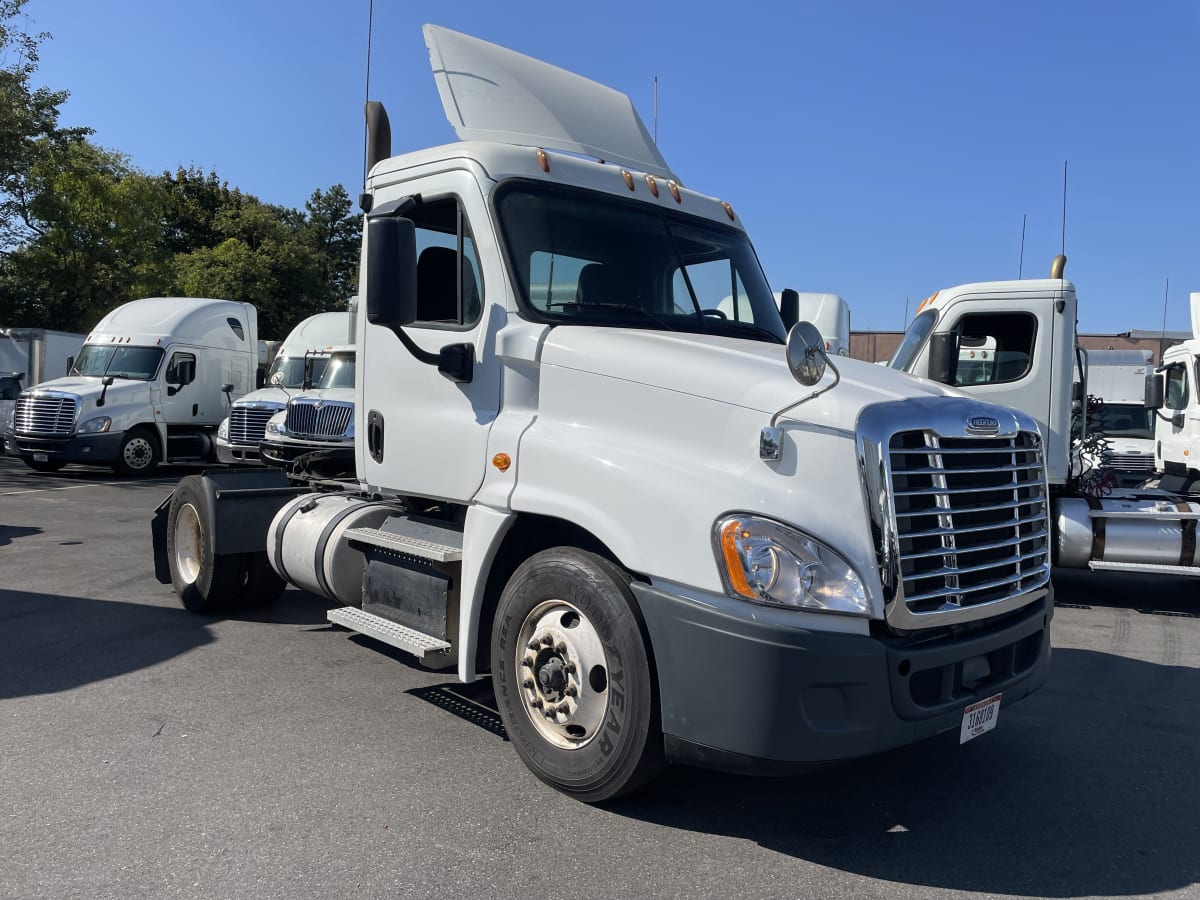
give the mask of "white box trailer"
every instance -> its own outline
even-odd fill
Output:
[[[70,463],[110,465],[121,474],[145,474],[164,461],[202,461],[214,459],[214,436],[232,401],[253,389],[258,356],[256,308],[247,303],[216,299],[146,298],[127,303],[110,312],[89,332],[69,375],[23,390],[17,400],[12,429],[5,439],[7,454],[20,457],[35,470],[54,471]]]

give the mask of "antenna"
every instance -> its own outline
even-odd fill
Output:
[[[1027,214],[1023,214],[1020,247],[1019,267],[1018,280],[1022,279],[1023,271],[1023,257],[1026,229]]]
[[[654,97],[653,110],[653,140],[656,146],[657,144],[658,108],[658,77],[654,75],[653,84]]]
[[[1064,160],[1063,179],[1063,196],[1062,219],[1062,239],[1061,254],[1065,256],[1066,213],[1067,209],[1067,177],[1068,165],[1066,160]]]
[[[1169,277],[1167,277],[1164,291],[1162,329],[1161,336],[1160,355],[1160,359],[1165,348],[1166,338],[1166,330],[1167,312],[1169,289]]]
[[[373,17],[373,0],[369,0],[368,25],[368,33],[366,63],[365,90],[364,104],[370,101],[370,72],[372,49]],[[368,170],[368,145],[369,129],[364,122],[363,143],[363,183],[365,186]]]
[[[906,330],[908,322],[908,313],[910,297],[906,296],[905,306],[904,321],[902,330]]]

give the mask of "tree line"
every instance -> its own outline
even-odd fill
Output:
[[[0,0],[0,324],[85,332],[108,311],[129,300],[149,296],[217,297],[248,301],[258,308],[260,335],[281,339],[300,319],[317,312],[342,308],[356,289],[360,220],[343,185],[315,190],[301,210],[269,204],[224,182],[216,173],[192,166],[154,175],[138,171],[125,155],[91,142],[92,128],[59,126],[59,109],[70,93],[33,86],[40,44],[51,36],[30,31],[24,0]]]

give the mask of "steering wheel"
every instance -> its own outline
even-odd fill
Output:
[[[704,309],[700,310],[700,316],[711,316],[719,318],[726,321],[729,317],[721,310],[713,308],[714,309]]]

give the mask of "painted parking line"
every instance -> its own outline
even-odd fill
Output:
[[[0,493],[0,496],[9,496],[45,492],[62,491],[97,486],[107,486],[108,482],[93,482],[89,483],[50,488],[21,490]]]

